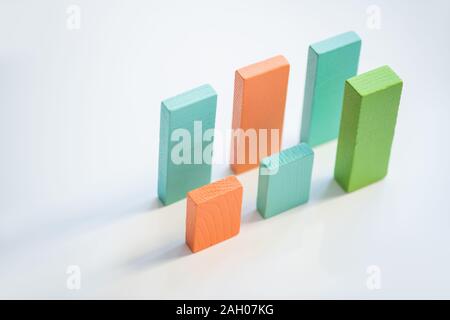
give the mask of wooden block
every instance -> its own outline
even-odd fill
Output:
[[[268,218],[307,202],[309,197],[314,156],[313,151],[309,145],[302,143],[271,156],[262,160],[260,166],[257,200],[257,209],[264,218]]]
[[[235,176],[231,176],[189,192],[187,196],[186,240],[186,242],[192,252],[196,252],[228,239],[238,234],[240,229],[241,209],[242,205],[243,187]]]
[[[401,79],[388,66],[384,66],[350,79],[346,81],[342,117],[335,166],[335,179],[341,185],[343,189],[349,192],[359,189],[384,178],[387,174],[390,155],[403,83]]]
[[[307,143],[313,147],[337,138],[339,129],[345,80],[356,75],[358,68],[361,44],[361,40],[357,34],[353,32],[348,32],[311,45],[309,49],[302,118],[301,133],[300,141]]]
[[[203,141],[202,134],[197,132],[215,128],[215,119],[217,99],[217,94],[210,85],[204,85],[163,101],[161,105],[158,183],[158,195],[163,204],[170,204],[186,197],[187,192],[211,182],[211,163],[204,160],[203,153],[212,152],[212,148],[207,148],[213,141]]]
[[[232,127],[233,129],[231,159],[231,169],[237,174],[249,170],[258,166],[259,160],[267,156],[280,150],[289,72],[290,66],[286,58],[280,55],[272,58],[237,70],[235,74],[235,81],[233,115]],[[245,134],[249,129],[254,130],[256,138],[255,144],[255,148],[251,148],[251,144],[247,139],[245,143],[240,143],[241,139],[245,139]],[[278,136],[271,135],[271,129],[278,129]],[[263,134],[267,139],[267,143],[260,140],[260,134]],[[266,136],[261,129],[267,129]]]

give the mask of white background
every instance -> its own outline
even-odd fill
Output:
[[[243,1],[220,1],[0,0],[0,298],[428,298],[450,298],[450,165],[449,57],[450,3],[446,1]],[[363,39],[359,72],[388,64],[405,80],[388,177],[383,181],[351,194],[344,194],[332,179],[336,142],[316,148],[310,203],[265,221],[256,212],[257,171],[238,176],[245,188],[241,233],[233,239],[194,255],[184,245],[185,200],[162,208],[156,197],[160,100],[208,82],[219,92],[216,127],[227,131],[231,125],[234,69],[283,53],[291,64],[283,146],[288,147],[298,143],[308,44],[352,29]],[[73,3],[81,8],[81,29],[67,29],[67,7]],[[69,290],[66,286],[69,265],[79,265],[81,272],[81,290]],[[381,11],[381,30],[369,29],[367,8],[375,3]],[[369,266],[379,267],[382,286],[376,291],[367,286]],[[213,166],[213,180],[230,175],[227,164]]]

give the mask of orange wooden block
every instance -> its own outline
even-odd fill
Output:
[[[289,73],[290,66],[286,58],[280,55],[237,70],[235,74],[235,84],[232,126],[233,130],[231,152],[231,168],[236,174],[258,167],[260,159],[280,151]],[[278,136],[272,135],[272,129],[278,129]],[[251,141],[256,135],[256,141],[252,145]],[[264,133],[261,129],[266,129],[268,134]],[[261,134],[267,138],[261,140]]]
[[[226,178],[212,183],[191,191],[187,193],[186,241],[192,252],[196,252],[235,236],[239,233],[240,227],[243,187],[235,176],[230,176]]]

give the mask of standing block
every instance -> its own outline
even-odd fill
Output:
[[[359,189],[384,178],[387,174],[391,148],[403,84],[402,80],[387,66],[385,66],[350,79],[346,81],[342,117],[335,166],[335,179],[341,185],[343,189],[349,192]]]
[[[257,167],[260,159],[280,150],[288,81],[290,65],[286,59],[281,55],[237,70],[235,74],[235,84],[232,129],[233,128],[231,159],[231,169],[237,174]],[[277,134],[272,135],[272,129],[276,129]],[[263,140],[260,139],[260,134],[267,138]]]
[[[215,121],[217,94],[210,85],[204,85],[164,101],[161,105],[158,183],[158,196],[165,205],[175,202],[186,197],[187,192],[211,182],[211,162],[206,160],[211,156],[213,139],[204,142],[202,132],[215,127]]]
[[[314,155],[313,151],[306,143],[302,143],[262,160],[260,166],[257,200],[257,209],[264,218],[268,218],[304,203],[309,200],[309,196]]]
[[[353,32],[348,32],[311,45],[308,54],[308,62],[305,86],[304,100],[300,140],[314,146],[324,143],[337,138],[339,129],[345,80],[356,75],[358,67],[361,45],[361,41],[358,35]]]
[[[186,240],[186,242],[192,252],[196,252],[228,239],[238,234],[240,229],[241,209],[242,205],[243,187],[234,175],[189,192],[187,196]]]

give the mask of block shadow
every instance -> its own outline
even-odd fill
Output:
[[[127,199],[127,201],[118,200],[106,206],[103,206],[98,204],[88,205],[84,208],[73,212],[70,218],[65,218],[55,219],[49,223],[38,228],[34,227],[22,232],[12,239],[5,246],[5,250],[12,251],[16,251],[24,247],[33,246],[41,242],[53,242],[63,237],[73,236],[96,229],[139,214],[152,214],[164,207],[158,197],[149,198],[144,195],[140,194],[137,198]]]
[[[177,242],[169,244],[147,252],[142,255],[135,258],[129,261],[125,266],[134,270],[145,270],[167,262],[187,256],[191,254],[191,252],[187,246],[183,241],[177,241]]]
[[[338,184],[333,177],[327,177],[319,179],[318,181],[313,181],[311,189],[311,196],[310,201],[313,203],[319,202],[323,202],[329,200],[345,195],[346,193]]]
[[[242,224],[247,224],[260,222],[265,220],[259,213],[256,208],[254,210],[243,215],[241,221]]]

